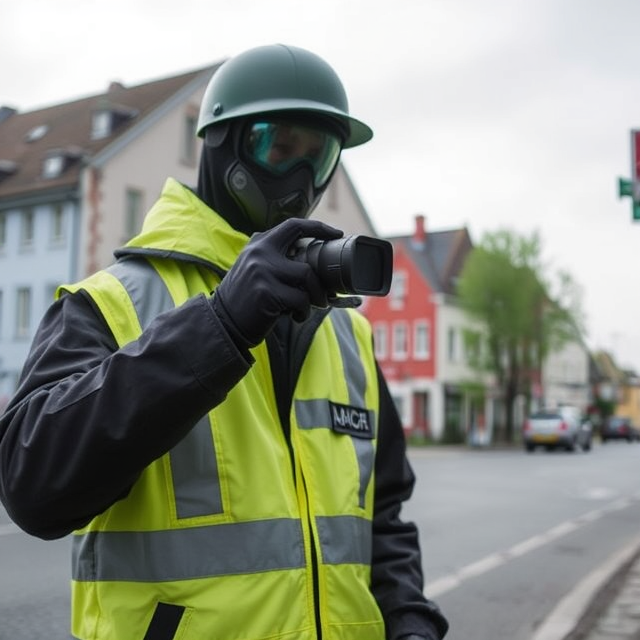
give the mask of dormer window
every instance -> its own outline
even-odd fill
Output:
[[[101,139],[109,136],[111,132],[112,113],[108,110],[102,110],[93,112],[91,138],[94,139]]]
[[[43,162],[42,177],[46,179],[52,179],[60,176],[65,168],[65,157],[60,154],[47,157]]]
[[[63,172],[67,170],[69,166],[78,161],[82,156],[82,149],[78,147],[69,147],[60,149],[51,149],[43,160],[42,169],[42,177],[45,179],[53,179],[59,177]]]
[[[14,174],[17,170],[18,166],[16,162],[10,160],[0,159],[0,180],[1,180]]]
[[[123,123],[137,115],[138,111],[125,106],[110,106],[106,108],[101,108],[94,111],[92,117],[92,123],[91,138],[96,140],[105,138],[109,136]]]

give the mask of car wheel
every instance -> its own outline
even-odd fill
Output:
[[[584,452],[588,452],[591,450],[592,444],[591,440],[588,440],[588,441],[584,443],[582,447]]]
[[[534,445],[530,443],[526,443],[525,445],[525,449],[527,453],[531,453],[534,451],[535,447]]]

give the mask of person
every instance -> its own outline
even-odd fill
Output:
[[[226,61],[211,78],[202,102],[197,134],[204,139],[195,191],[169,178],[158,201],[147,214],[141,233],[115,252],[115,263],[78,283],[62,286],[38,328],[16,392],[0,422],[0,495],[10,516],[24,531],[48,540],[72,534],[72,634],[81,639],[122,640],[294,638],[298,640],[433,640],[444,637],[449,624],[436,604],[424,596],[417,527],[400,519],[401,504],[410,497],[414,483],[399,419],[374,356],[370,326],[355,308],[343,308],[306,261],[290,259],[291,246],[300,238],[337,239],[343,232],[308,217],[326,189],[343,150],[369,141],[372,129],[349,114],[346,93],[335,71],[317,55],[297,47],[271,45],[252,49]]]

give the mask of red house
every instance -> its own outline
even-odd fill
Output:
[[[474,421],[484,422],[484,415],[471,405],[461,385],[475,375],[466,364],[463,337],[463,329],[469,326],[469,321],[455,302],[455,285],[467,255],[473,247],[467,228],[439,231],[427,231],[424,216],[417,215],[412,235],[389,238],[394,248],[394,272],[391,290],[387,297],[367,299],[362,312],[373,325],[377,357],[387,380],[406,430],[438,440],[442,439],[447,426],[463,436]]]

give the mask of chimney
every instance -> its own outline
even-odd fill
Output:
[[[412,239],[414,244],[421,246],[424,245],[426,237],[426,217],[422,214],[417,214],[415,217],[415,227],[414,234]]]

